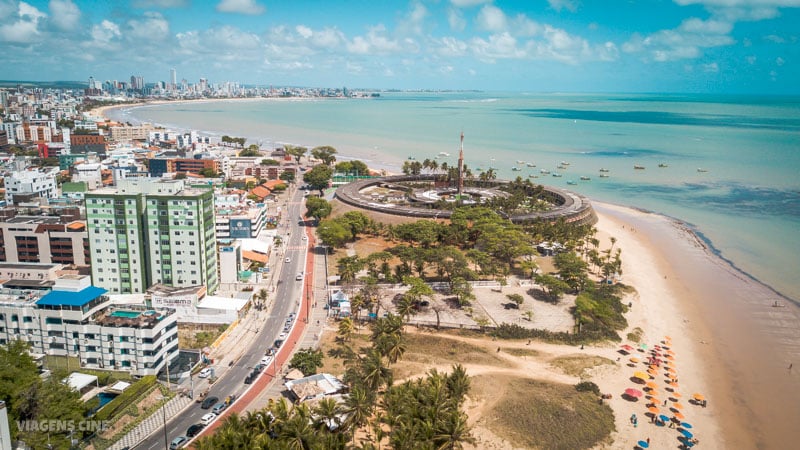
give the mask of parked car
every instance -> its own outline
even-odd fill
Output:
[[[217,403],[211,410],[214,414],[218,415],[222,412],[227,408],[227,404],[223,402],[219,402],[221,403]]]
[[[285,258],[285,263],[290,263],[291,261],[292,260],[288,257]]]
[[[261,373],[267,366],[267,365],[260,363],[254,367],[254,373],[256,372]]]
[[[283,332],[278,335],[279,340],[285,340],[286,336],[287,338],[287,333],[285,332]]]
[[[209,397],[208,397],[202,402],[201,407],[203,409],[208,409],[210,408],[218,402],[218,397],[213,396]]]
[[[206,425],[199,423],[191,425],[188,429],[187,428],[186,435],[187,437],[192,438],[198,435]]]
[[[244,384],[251,384],[254,380],[254,375],[251,373],[246,376],[244,380]]]
[[[206,378],[210,376],[213,372],[213,368],[209,367],[206,367],[199,372],[198,375],[199,378]]]
[[[275,348],[279,348],[283,345],[284,341],[285,340],[279,339],[278,339],[274,341],[274,346]]]
[[[214,421],[214,420],[217,416],[216,414],[212,413],[207,413],[201,417],[201,421],[200,423],[204,425],[204,426],[209,424]]]
[[[304,275],[301,271],[301,273],[298,273],[296,277],[296,281],[302,281],[304,279]]]
[[[272,361],[272,356],[265,356],[261,359],[260,363],[261,365],[268,366]]]
[[[172,450],[176,450],[182,448],[186,442],[188,442],[189,439],[185,436],[177,436],[170,444],[169,449]]]

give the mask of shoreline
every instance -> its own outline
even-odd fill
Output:
[[[800,419],[800,376],[788,370],[788,365],[800,355],[800,315],[794,303],[780,308],[771,307],[776,295],[769,287],[746,276],[708,249],[686,224],[665,216],[610,204],[593,202],[601,219],[597,230],[618,237],[618,247],[623,249],[623,282],[636,288],[640,309],[635,302],[629,318],[632,327],[643,322],[646,336],[652,340],[654,332],[673,336],[684,397],[695,392],[704,392],[712,406],[701,410],[691,407],[686,411],[699,414],[708,430],[697,429],[705,444],[712,442],[712,448],[790,448],[800,437],[796,424]],[[697,391],[686,392],[686,371],[694,381]],[[618,425],[621,415],[616,407]],[[616,405],[624,410],[627,404]],[[622,434],[625,422],[618,429]],[[754,322],[753,314],[760,314]]]

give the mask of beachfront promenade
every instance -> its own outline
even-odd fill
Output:
[[[335,194],[336,198],[345,203],[358,208],[389,214],[409,217],[438,219],[451,217],[452,210],[435,208],[431,205],[423,202],[415,202],[420,205],[392,203],[385,198],[364,194],[364,190],[371,187],[384,187],[390,189],[401,189],[409,191],[413,191],[412,187],[399,185],[403,183],[430,183],[435,181],[436,175],[402,175],[360,180],[342,186],[337,189]],[[519,223],[542,219],[554,221],[563,218],[566,222],[578,225],[597,223],[597,217],[588,199],[582,195],[569,191],[548,186],[544,186],[544,196],[556,206],[547,211],[538,211],[512,215],[508,218],[515,223]],[[483,189],[496,189],[510,182],[505,180],[493,180],[480,183],[487,185]],[[412,193],[408,197],[412,199],[420,197]]]

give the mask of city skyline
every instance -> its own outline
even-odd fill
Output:
[[[85,0],[0,0],[0,47],[5,61],[2,79],[36,81],[125,80],[131,75],[142,76],[147,83],[207,79],[213,83],[228,81],[251,85],[338,86],[380,89],[463,89],[544,92],[667,92],[797,94],[800,68],[796,23],[800,23],[800,0],[677,0],[657,2],[550,0],[537,1],[441,0],[366,5],[356,0],[337,2],[335,10],[315,1],[279,2],[260,0],[135,0],[115,2],[96,2]]]

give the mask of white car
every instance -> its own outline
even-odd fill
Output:
[[[259,363],[266,366],[270,364],[273,358],[271,357],[273,356],[264,356]]]
[[[288,257],[286,258],[285,259],[285,263],[290,263],[291,261],[292,260]]]
[[[214,420],[217,416],[216,414],[212,413],[207,413],[201,417],[200,423],[207,426],[209,424],[214,421]]]
[[[283,332],[279,334],[278,339],[286,339],[287,335],[287,333],[285,332]]]
[[[304,278],[304,274],[302,273],[298,273],[296,277],[296,281],[302,281]]]
[[[213,369],[210,367],[206,367],[199,372],[198,375],[199,378],[207,378],[212,375]]]

